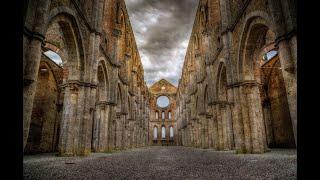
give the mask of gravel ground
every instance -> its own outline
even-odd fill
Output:
[[[155,146],[149,147],[134,149],[113,153],[95,153],[87,157],[57,157],[53,154],[45,154],[24,156],[23,166],[24,172],[24,179],[115,179],[195,179],[213,179],[217,180],[230,179],[296,179],[297,158],[296,154],[296,150],[286,149],[274,149],[270,152],[263,154],[236,154],[232,151],[217,151],[174,146],[168,147]]]

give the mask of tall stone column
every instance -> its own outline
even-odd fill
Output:
[[[296,145],[297,143],[297,89],[296,68],[294,65],[293,58],[290,51],[290,45],[288,41],[284,40],[279,42],[278,47],[279,45],[278,53],[279,51],[279,58],[280,60],[282,73],[285,84],[288,103],[293,129]]]
[[[240,86],[239,89],[240,105],[239,105],[241,108],[241,113],[242,117],[241,117],[243,125],[244,137],[244,146],[245,148],[244,153],[250,153],[252,152],[251,133],[251,126],[248,114],[248,110],[247,97],[246,88],[242,86]]]
[[[123,147],[123,134],[124,126],[123,128],[124,122],[124,115],[120,115],[119,113],[117,120],[116,121],[116,149],[122,149]]]
[[[105,105],[103,104],[101,104],[99,108],[100,114],[99,125],[98,129],[99,127],[98,134],[98,152],[99,152],[103,151],[104,147],[103,149],[104,143],[103,144],[105,134],[106,133],[104,129],[105,121],[106,120],[105,113]]]
[[[276,44],[278,47],[278,51],[281,67],[283,77],[286,89],[287,97],[289,108],[293,129],[296,145],[297,143],[297,84],[297,77],[296,71],[297,73],[296,66],[297,61],[296,54],[296,39],[294,35],[290,40],[291,35],[287,34],[287,30],[294,29],[295,23],[295,17],[291,17],[289,14],[293,12],[286,13],[282,13],[287,10],[292,11],[292,7],[289,7],[289,9],[283,9],[282,5],[286,3],[276,0],[268,0],[268,7],[271,13],[272,19],[275,26],[275,30],[278,36],[276,39]],[[285,19],[284,16],[290,17],[289,19]],[[284,26],[287,24],[289,29]]]
[[[206,116],[207,115],[203,115],[199,116],[201,117],[201,147],[205,149],[209,148],[209,144],[208,129],[208,120]]]
[[[230,150],[230,143],[228,131],[229,127],[228,129],[228,120],[226,114],[226,106],[225,104],[221,104],[219,105],[220,113],[222,128],[222,135],[223,139],[222,137],[223,145],[223,150]]]
[[[27,19],[32,19],[35,21],[30,23],[32,23],[34,27],[26,27],[26,23],[24,26],[23,41],[24,39],[23,54],[23,58],[24,56],[23,63],[23,150],[27,143],[29,132],[32,111],[33,107],[33,103],[36,90],[37,79],[41,56],[41,45],[45,38],[44,33],[45,35],[45,27],[48,15],[48,9],[51,2],[50,0],[40,0],[36,2],[35,12],[34,16],[35,18],[31,17],[31,13],[27,15]]]
[[[269,147],[269,146],[274,144],[273,134],[272,123],[271,110],[270,103],[268,102],[264,102],[263,107],[263,113],[264,121],[266,129],[266,139],[268,147]]]
[[[106,103],[105,102],[101,102],[96,108],[95,115],[93,135],[93,143],[94,151],[99,152],[103,152],[108,150],[108,145],[109,141],[108,137],[109,131],[109,119],[110,105],[106,105]]]
[[[74,155],[76,151],[77,146],[76,142],[75,142],[77,138],[76,136],[78,131],[79,131],[79,127],[77,121],[77,117],[76,113],[77,111],[78,97],[79,87],[78,87],[74,84],[68,84],[65,88],[64,103],[61,123],[60,132],[59,147],[58,147],[60,156],[61,155],[66,156]]]
[[[109,136],[109,148],[107,149],[112,150],[116,149],[115,148],[116,136],[116,122],[117,118],[115,117],[117,117],[116,112],[116,106],[114,106],[113,105],[112,110],[110,117],[110,121]]]
[[[250,123],[251,128],[252,148],[252,153],[262,153],[266,151],[265,136],[265,131],[263,119],[261,101],[260,96],[259,89],[257,85],[248,85],[247,87],[246,85],[247,91],[247,96],[248,112]]]
[[[208,140],[209,148],[212,149],[213,147],[213,129],[212,125],[213,125],[212,121],[212,117],[208,119]]]
[[[197,148],[200,148],[201,146],[201,129],[202,131],[200,120],[201,119],[197,118]]]
[[[104,151],[107,151],[108,149],[109,141],[110,129],[111,113],[113,106],[108,104],[107,106],[106,104],[105,113],[105,121],[103,129],[105,132],[104,136],[103,147]]]
[[[244,135],[244,131],[241,113],[241,103],[239,97],[239,87],[233,87],[228,89],[228,100],[229,102],[233,102],[233,105],[230,106],[232,117],[233,127],[234,141],[235,145],[235,149],[237,153],[244,153],[245,151]]]
[[[225,103],[225,108],[223,110],[224,121],[226,121],[226,131],[227,135],[226,133],[227,143],[227,149],[231,150],[232,148],[233,150],[233,141],[234,143],[233,134],[233,128],[230,109],[230,105],[229,103]]]
[[[96,106],[96,108],[94,112],[94,125],[93,130],[92,134],[93,132],[92,138],[93,136],[92,142],[93,150],[94,152],[98,152],[99,150],[98,151],[99,143],[99,133],[101,121],[100,122],[101,117],[101,113],[100,106]]]
[[[223,150],[225,145],[224,136],[224,129],[223,120],[221,114],[221,109],[219,104],[217,104],[216,107],[217,119],[217,123],[218,137],[218,141],[219,147],[218,145],[218,150]]]
[[[188,136],[189,136],[192,134],[189,135],[188,132],[192,133],[191,132],[189,129],[190,128],[186,128],[183,130],[184,138],[184,145],[189,146],[189,147],[192,146],[191,143],[188,142]]]
[[[213,148],[216,150],[220,149],[219,148],[219,140],[218,123],[218,115],[216,105],[212,105],[211,110],[213,115],[211,125],[212,123],[212,136],[211,134],[212,138]]]

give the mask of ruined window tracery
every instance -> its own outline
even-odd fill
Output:
[[[158,131],[157,133],[158,129],[155,125],[154,130],[154,140],[158,140],[157,139]]]
[[[165,139],[166,137],[166,133],[165,126],[162,126],[162,139]]]
[[[172,139],[174,136],[174,131],[172,125],[170,128],[170,138]]]

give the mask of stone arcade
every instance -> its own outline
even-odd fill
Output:
[[[295,148],[297,143],[296,77],[297,73],[296,10],[295,0],[200,0],[185,59],[181,78],[177,88],[163,79],[148,88],[144,80],[144,72],[124,0],[28,0],[24,13],[23,54],[23,145],[25,154],[58,151],[60,156],[76,156],[87,155],[93,152],[104,152],[144,146],[165,144],[187,146],[220,150],[235,150],[239,153],[264,153],[270,148]],[[160,96],[167,97],[169,102],[167,106],[156,104]]]
[[[235,150],[239,153],[261,153],[266,152],[268,148],[296,148],[297,134],[296,86],[297,53],[296,30],[296,9],[294,0],[201,0],[199,3],[194,24],[185,59],[182,73],[177,92],[177,99],[176,118],[178,126],[179,145],[206,148],[211,148],[217,150]]]
[[[119,149],[144,146],[148,144],[147,125],[149,118],[149,92],[144,80],[143,69],[124,1],[105,0],[86,1],[38,0],[40,1],[30,0],[26,9],[23,40],[24,50],[23,70],[24,78],[23,100],[24,104],[23,136],[24,148],[25,153],[34,153],[59,151],[59,155],[86,155],[92,152],[101,152]],[[51,51],[60,56],[62,63],[58,65],[45,55],[46,51]]]

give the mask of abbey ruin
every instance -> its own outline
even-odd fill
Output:
[[[177,88],[166,80],[162,79],[148,87],[144,79],[144,71],[124,0],[29,0],[24,12],[23,53],[23,148],[24,154],[33,154],[57,151],[60,156],[86,156],[93,152],[105,152],[147,146],[186,146],[198,148],[206,148],[220,151],[233,150],[237,153],[264,153],[273,148],[297,148],[297,70],[296,9],[294,0],[199,0],[193,27],[183,66],[182,74]],[[159,98],[164,98],[165,104],[157,103]],[[60,62],[55,61],[52,55],[59,58]]]

